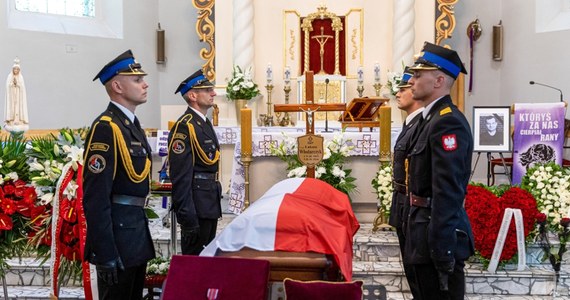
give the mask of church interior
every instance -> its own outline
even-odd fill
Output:
[[[485,112],[502,114],[511,124],[500,124],[508,139],[512,138],[515,104],[567,103],[565,74],[570,66],[570,57],[564,57],[570,38],[570,0],[534,0],[523,4],[515,0],[395,0],[391,1],[251,0],[218,1],[210,0],[90,0],[95,17],[80,17],[21,10],[34,1],[8,0],[0,7],[1,25],[0,69],[10,76],[16,60],[25,82],[26,98],[24,126],[10,122],[9,85],[0,85],[0,94],[7,94],[3,109],[5,120],[0,135],[4,142],[15,130],[30,138],[57,133],[61,128],[85,128],[109,105],[109,97],[99,82],[92,79],[104,64],[130,48],[146,73],[148,100],[135,111],[152,147],[152,179],[160,184],[169,128],[188,106],[175,91],[181,80],[200,68],[214,85],[216,108],[208,111],[220,143],[220,181],[223,189],[222,214],[217,233],[226,228],[276,184],[291,177],[285,159],[278,158],[274,148],[309,132],[330,141],[342,136],[351,146],[344,163],[354,180],[348,209],[360,226],[351,236],[350,275],[346,287],[358,281],[362,299],[413,299],[402,266],[396,233],[387,225],[375,186],[371,183],[382,165],[390,164],[391,152],[407,115],[399,110],[393,89],[404,68],[414,63],[426,41],[456,50],[468,73],[459,77],[450,95],[474,130]],[[539,243],[527,243],[525,267],[522,271],[512,260],[491,273],[481,261],[471,260],[466,267],[466,299],[569,299],[570,269],[565,258],[554,272]],[[81,281],[65,280],[55,289],[50,279],[50,263],[43,264],[31,257],[7,258],[2,291],[10,299],[87,299]],[[262,283],[263,299],[285,299],[284,278],[302,281],[336,281],[326,270],[340,260],[318,253],[284,255],[243,251],[238,256],[245,259],[256,257],[269,260],[272,266],[255,264],[270,281]],[[504,148],[475,148],[470,182],[491,186],[511,183],[513,141]],[[166,190],[156,190],[150,205],[159,217],[149,223],[157,255],[167,258],[180,252],[180,240]],[[235,99],[228,99],[227,88],[235,66],[241,67],[259,88],[259,95],[247,100],[248,115]],[[165,287],[162,281],[145,284],[145,299],[158,299],[162,291],[177,288],[174,279]],[[570,156],[568,128],[563,133],[560,159],[569,167]],[[195,262],[175,255],[178,266],[172,273],[184,274],[183,264]],[[570,118],[565,104],[561,122]],[[232,280],[243,280],[242,271]],[[224,260],[235,255],[223,252]],[[250,135],[244,138],[245,127]]]

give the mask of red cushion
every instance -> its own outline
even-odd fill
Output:
[[[308,299],[315,300],[361,300],[363,293],[362,287],[363,281],[345,282],[315,281],[298,281],[287,278],[284,281],[285,294],[287,300],[304,300]]]
[[[270,266],[269,261],[257,259],[214,257],[203,257],[188,255],[174,255],[172,259],[162,295],[163,300],[195,299],[206,300],[207,293],[217,293],[217,299],[231,299],[265,300],[267,296],[267,290]]]

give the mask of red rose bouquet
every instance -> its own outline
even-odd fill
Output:
[[[526,191],[516,187],[489,190],[489,188],[482,185],[468,185],[465,207],[471,224],[475,240],[475,246],[476,250],[484,260],[489,260],[492,255],[502,221],[503,215],[506,208],[517,208],[521,210],[523,217],[525,239],[534,228],[538,212],[536,206],[536,202],[533,196]],[[517,252],[516,233],[514,223],[511,223],[500,259],[500,262],[505,262],[511,259]]]

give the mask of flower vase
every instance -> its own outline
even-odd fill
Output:
[[[239,126],[241,123],[241,109],[246,107],[246,105],[248,101],[247,99],[235,99],[234,102],[235,103],[236,115],[237,125]]]

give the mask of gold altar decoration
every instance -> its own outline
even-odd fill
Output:
[[[200,49],[200,56],[205,62],[202,66],[203,73],[210,82],[215,80],[216,75],[214,61],[215,63],[215,43],[214,38],[215,28],[215,24],[212,18],[214,8],[215,0],[192,0],[193,4],[196,9],[198,9],[198,16],[196,24],[196,31],[201,42],[205,42],[208,46]]]
[[[331,25],[333,30],[335,33],[334,39],[335,45],[335,66],[333,74],[340,75],[340,55],[339,34],[343,29],[343,25],[341,19],[335,14],[327,11],[327,7],[324,5],[320,5],[317,9],[318,11],[310,14],[304,18],[302,23],[301,28],[304,32],[304,65],[303,72],[309,71],[310,61],[309,55],[310,43],[310,31],[313,31],[312,23],[316,18],[323,19],[331,19],[332,23]]]
[[[341,82],[337,80],[330,80],[328,86],[328,90],[326,93],[326,100],[325,97],[325,91],[326,83],[323,81],[318,81],[314,83],[314,103],[342,103],[341,101],[342,97],[341,92]],[[328,116],[328,120],[337,120],[340,116],[341,112],[334,111],[327,114],[323,112],[317,112],[314,117],[315,121],[324,121]],[[301,93],[304,95],[306,94],[305,85],[303,85]],[[304,115],[299,119],[304,120]]]
[[[247,209],[250,203],[249,194],[249,166],[253,160],[252,157],[252,110],[249,108],[243,108],[240,110],[241,118],[241,161],[244,166],[245,187],[244,204],[244,209]]]

